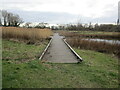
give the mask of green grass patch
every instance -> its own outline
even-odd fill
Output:
[[[84,61],[82,63],[84,66],[84,70],[86,67],[86,71],[87,69],[89,73],[89,77],[91,75],[92,77],[87,78],[90,80],[96,81],[100,84],[102,84],[99,86],[106,87],[118,86],[118,58],[111,54],[106,54],[93,51],[89,50],[83,50],[75,49],[76,52],[82,57]]]
[[[113,35],[120,34],[119,32],[108,32],[96,31],[69,31],[72,32],[76,32],[82,34],[92,34],[95,35],[93,34],[97,35],[95,34],[100,35]]]
[[[36,45],[28,45],[24,43],[16,42],[11,41],[3,40],[2,44],[3,48],[2,52],[3,56],[2,57],[3,61],[7,61],[12,62],[16,61],[19,62],[33,60],[38,58],[44,49],[48,42],[49,41],[44,42],[40,45],[34,46]]]
[[[22,54],[24,50],[20,50],[25,48],[28,54],[30,50],[32,54],[33,52],[33,56],[31,57],[35,57],[37,53],[38,52],[39,52],[44,48],[44,44],[39,46],[29,45],[31,46],[21,43],[16,43],[9,41],[3,41],[3,47],[6,47],[6,49],[3,49],[3,56],[5,57],[9,56],[10,57],[8,60],[13,62],[8,62],[8,61],[4,59],[3,62],[2,61],[3,69],[3,88],[117,88],[118,86],[118,59],[111,55],[109,55],[97,52],[86,50],[81,50],[75,49],[80,55],[84,60],[82,63],[78,64],[53,64],[43,63],[36,58],[34,60],[24,63],[15,63],[14,56],[21,54],[15,53],[15,50],[21,52]],[[27,57],[23,55],[19,58],[22,58]],[[6,52],[7,54],[6,56],[4,55]],[[14,47],[16,47],[16,48],[14,51]],[[19,47],[22,46],[22,48]],[[13,51],[12,49],[13,47]]]

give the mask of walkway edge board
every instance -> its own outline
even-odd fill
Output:
[[[52,37],[51,39],[46,47],[42,53],[39,59],[39,60],[43,60],[42,59],[49,47],[52,41]]]
[[[79,60],[79,62],[82,62],[83,60],[74,50],[67,42],[66,39],[63,39],[63,40],[65,43],[74,54],[76,57],[77,55],[77,57]]]

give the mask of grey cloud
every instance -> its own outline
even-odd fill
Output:
[[[74,15],[67,13],[63,13],[49,12],[38,12],[34,11],[36,12],[32,11],[28,11],[14,10],[9,10],[7,11],[11,12],[21,15],[19,16],[23,18],[25,22],[42,22],[57,23],[67,23],[71,22],[77,18],[78,16],[79,15]]]
[[[75,15],[67,13],[63,13],[51,12],[44,12],[30,11],[14,10],[9,10],[7,11],[12,12],[20,15],[21,19],[22,17],[24,21],[27,22],[40,22],[55,23],[65,23],[63,24],[68,23],[77,23],[80,18],[82,24],[83,23],[90,23],[88,22],[97,23],[114,23],[117,19],[117,11],[113,12],[115,11],[110,11],[106,12],[107,15],[103,17],[97,18],[91,19],[93,18],[81,16],[79,15]]]

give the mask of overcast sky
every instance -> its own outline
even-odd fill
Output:
[[[75,23],[79,21],[79,22],[83,23],[87,23],[91,22],[96,23],[115,23],[118,17],[118,1],[120,0],[2,0],[0,4],[0,8],[2,9],[6,9],[7,11],[15,13],[20,15],[20,17],[22,17],[25,22],[40,22],[57,23]]]

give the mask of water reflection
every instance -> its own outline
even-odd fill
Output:
[[[101,42],[105,42],[115,44],[115,43],[120,44],[120,41],[118,40],[112,40],[100,39],[83,39],[86,40],[97,41]]]

